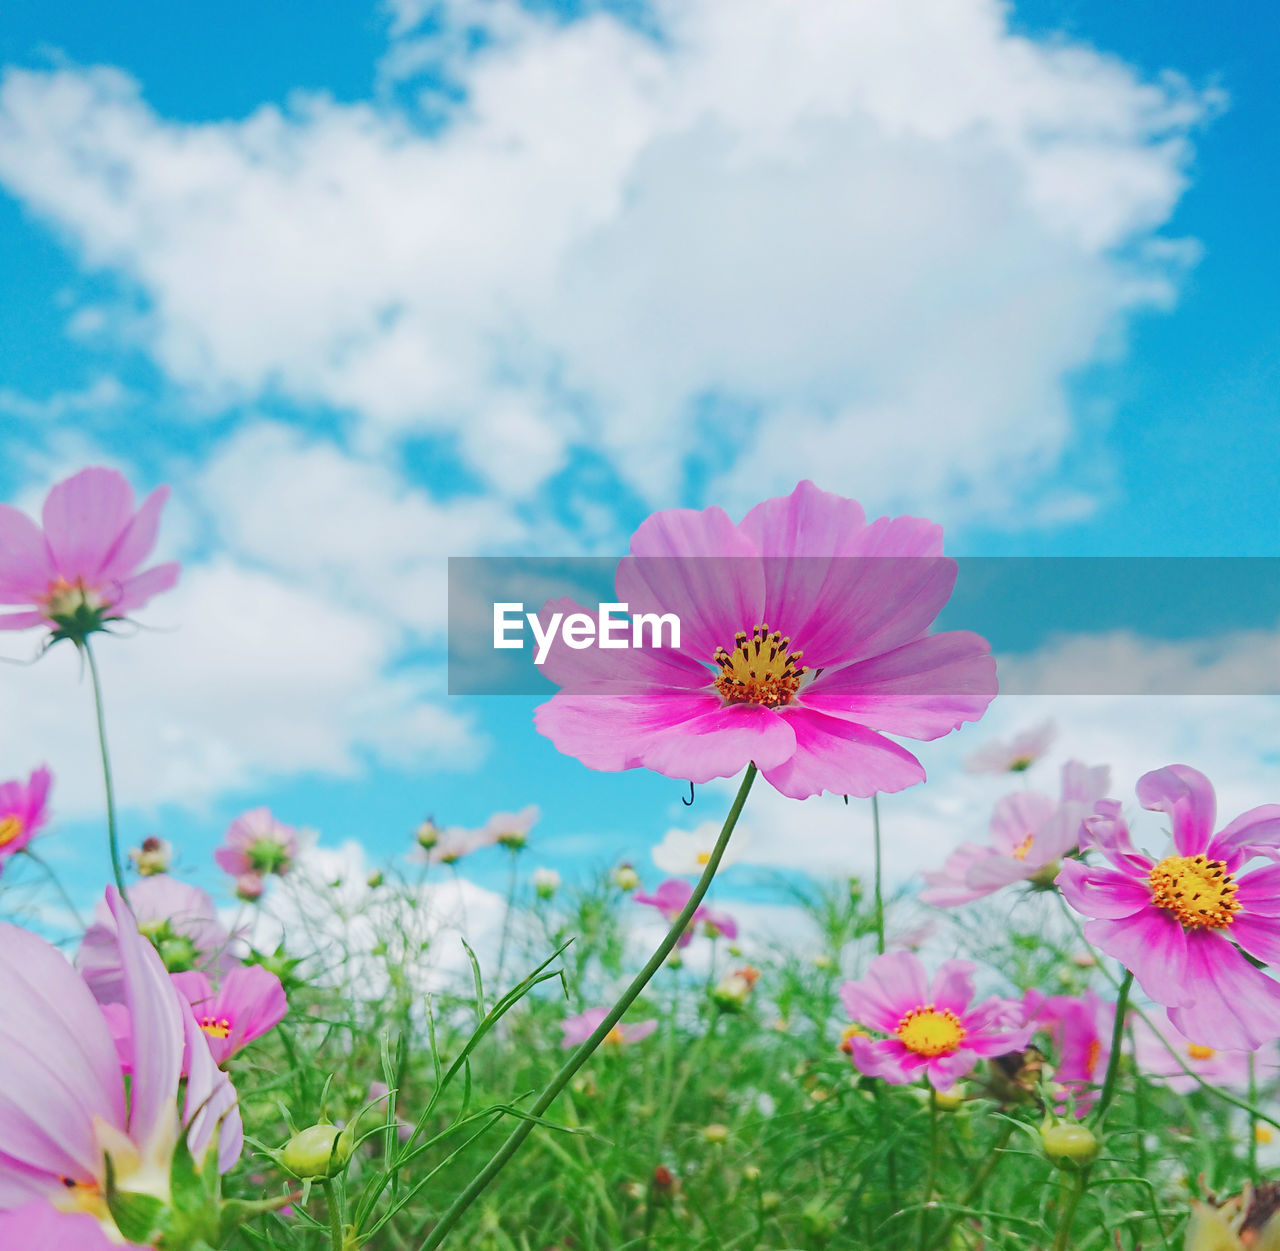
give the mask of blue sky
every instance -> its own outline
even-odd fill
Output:
[[[536,856],[567,871],[642,852],[670,826],[717,816],[717,792],[682,811],[678,785],[650,776],[591,775],[532,732],[529,699],[450,700],[443,695],[442,558],[474,554],[612,554],[653,507],[721,503],[734,513],[806,475],[879,511],[921,512],[946,524],[950,550],[967,555],[1280,555],[1280,348],[1274,292],[1280,288],[1280,96],[1273,85],[1280,33],[1245,6],[1074,3],[851,5],[709,0],[650,9],[399,2],[375,5],[230,4],[209,15],[160,4],[23,6],[0,17],[0,335],[3,495],[31,508],[50,482],[86,462],[116,463],[139,487],[174,485],[164,544],[188,566],[182,589],[147,618],[161,630],[104,647],[130,842],[153,830],[174,838],[194,876],[214,884],[207,852],[236,811],[266,801],[285,819],[390,855],[426,812],[463,825],[535,801],[545,814]],[[86,696],[72,664],[53,658],[1,674],[3,776],[49,759],[59,771],[56,858],[85,892],[100,879]],[[1232,729],[1143,710],[1120,736],[1114,706],[1062,710],[1064,753],[1111,752],[1122,783],[1170,751],[1201,751],[1247,800],[1271,746],[1234,750],[1277,727],[1275,705],[1220,708]],[[1013,705],[927,753],[940,798],[904,801],[902,822],[936,848],[975,832],[953,796],[995,797],[947,777],[975,742],[1043,710]],[[863,863],[838,849],[840,813],[763,806],[760,845],[808,826],[833,863]],[[1114,639],[1105,663],[1132,663]]]

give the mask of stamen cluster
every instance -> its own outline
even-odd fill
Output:
[[[735,636],[735,646],[731,652],[721,647],[716,650],[714,660],[722,671],[713,684],[727,703],[751,703],[769,707],[779,707],[790,703],[799,689],[806,667],[799,664],[803,652],[789,650],[790,638],[770,629],[767,624],[757,624],[749,636],[741,630]]]

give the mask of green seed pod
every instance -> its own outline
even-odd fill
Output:
[[[1046,1156],[1058,1167],[1070,1170],[1086,1166],[1095,1160],[1099,1151],[1099,1140],[1089,1128],[1080,1124],[1052,1123],[1042,1126],[1040,1134]]]
[[[344,1170],[352,1154],[353,1142],[351,1133],[330,1124],[317,1124],[300,1131],[291,1138],[280,1153],[280,1164],[300,1179],[325,1179],[334,1177]]]

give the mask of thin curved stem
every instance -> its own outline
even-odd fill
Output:
[[[129,907],[119,849],[114,794],[106,734],[104,704],[99,673],[94,655],[87,636],[81,644],[88,663],[94,698],[97,728],[105,787],[109,846],[112,870],[116,885],[122,898]]]
[[[874,900],[877,948],[877,954],[884,954],[886,950],[885,915],[882,881],[882,846],[878,793],[871,796],[873,824],[874,866]]]
[[[1111,1049],[1096,1112],[1098,1124],[1104,1121],[1108,1109],[1114,1097],[1122,1048],[1128,1000],[1134,977],[1131,970],[1126,969],[1124,975],[1120,981],[1111,1038]]]
[[[703,872],[688,901],[651,957],[590,1036],[570,1056],[489,1162],[457,1196],[422,1244],[420,1251],[430,1251],[439,1246],[464,1213],[517,1151],[532,1131],[536,1117],[540,1119],[586,1061],[611,1031],[663,964],[682,936],[711,884],[758,772],[753,762],[748,768]]]
[[[1087,1185],[1087,1170],[1081,1170],[1073,1175],[1071,1187],[1062,1215],[1061,1222],[1052,1246],[1052,1251],[1068,1251],[1071,1245],[1070,1238],[1075,1216]]]
[[[82,931],[86,928],[83,918],[63,885],[50,865],[28,847],[22,850],[27,858],[40,867],[53,885],[68,910]]]

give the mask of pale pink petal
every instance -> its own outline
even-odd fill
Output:
[[[846,717],[880,731],[925,740],[935,739],[982,715],[997,692],[995,663],[986,640],[970,632],[957,631],[930,635],[871,658],[827,671],[801,690],[801,703],[836,716]]]
[[[1209,848],[1210,857],[1227,860],[1230,870],[1256,855],[1266,855],[1273,859],[1280,858],[1280,803],[1258,806],[1240,815],[1215,836]]]
[[[656,1018],[631,1025],[623,1025],[622,1030],[623,1040],[628,1043],[639,1042],[653,1034],[658,1028],[658,1022]]]
[[[981,862],[995,858],[992,848],[972,843],[965,843],[952,852],[941,871],[922,873],[927,888],[918,895],[922,902],[938,907],[951,907],[962,906],[990,893],[988,889],[976,889],[968,884],[969,871]]]
[[[159,565],[127,579],[117,585],[112,596],[111,612],[123,616],[142,606],[156,595],[172,588],[180,577],[181,565],[177,561]]]
[[[42,612],[36,611],[29,611],[16,613],[0,614],[0,630],[20,630],[49,624],[48,620]]]
[[[133,1251],[146,1251],[135,1244],[110,1241],[96,1218],[86,1213],[63,1213],[47,1201],[37,1201],[13,1209],[0,1211],[0,1246],[22,1251]]]
[[[772,780],[769,770],[783,767],[798,755],[800,748],[793,718],[783,718],[774,710],[756,705],[738,704],[712,709],[682,722],[667,727],[636,748],[636,758],[643,766],[666,776],[701,783],[720,777],[733,777],[753,761]]]
[[[929,1002],[939,1009],[952,1011],[958,1015],[967,1010],[974,996],[973,974],[975,967],[970,961],[955,959],[942,962],[934,976]]]
[[[768,557],[793,556],[804,558],[845,557],[863,554],[857,544],[866,527],[865,512],[857,501],[823,491],[808,480],[802,480],[789,496],[772,498],[754,506],[745,516],[739,527],[752,541],[760,554]]]
[[[1102,800],[1097,803],[1095,814],[1084,819],[1084,833],[1081,838],[1081,849],[1096,848],[1119,869],[1128,873],[1146,875],[1154,865],[1154,861],[1139,852],[1133,844],[1120,803],[1114,800]]]
[[[1251,915],[1243,911],[1236,914],[1231,924],[1224,932],[1224,936],[1236,944],[1249,954],[1269,965],[1280,965],[1280,918],[1258,914]]]
[[[1056,806],[1051,798],[1038,792],[1020,791],[1003,796],[995,806],[989,828],[993,847],[999,852],[1010,855],[1023,846],[1028,835],[1036,836],[1041,827],[1053,816]]]
[[[1022,860],[1009,856],[998,854],[973,865],[968,873],[968,884],[974,889],[987,894],[1008,885],[1027,880],[1040,866],[1030,858]]]
[[[45,500],[42,515],[45,540],[53,569],[70,583],[81,577],[92,581],[133,514],[133,492],[126,479],[116,471],[92,466],[53,486]]]
[[[12,506],[0,504],[0,603],[31,603],[36,596],[44,593],[57,576],[50,564],[42,533],[30,518]]]
[[[878,792],[896,792],[924,780],[925,772],[919,761],[905,748],[862,726],[792,705],[780,711],[794,733],[796,745],[793,756],[776,766],[761,769],[767,781],[783,794],[800,800],[825,791],[864,798]]]
[[[1140,986],[1149,997],[1166,1006],[1188,1003],[1193,992],[1187,981],[1188,937],[1180,924],[1164,911],[1152,908],[1122,919],[1098,919],[1087,922],[1083,930],[1088,941],[1122,963],[1133,972]]]
[[[1091,868],[1078,860],[1066,860],[1055,880],[1064,897],[1073,908],[1087,916],[1110,919],[1119,919],[1132,916],[1150,906],[1151,888],[1147,882],[1106,868]]]
[[[1144,774],[1138,781],[1135,792],[1145,808],[1167,813],[1172,820],[1174,842],[1181,855],[1192,856],[1205,852],[1212,838],[1216,806],[1213,789],[1207,778],[1200,772],[1186,765],[1176,764]]]
[[[169,488],[163,485],[150,494],[121,533],[105,556],[97,574],[102,581],[125,579],[142,563],[154,548],[158,533],[161,512],[169,496]]]
[[[1280,917],[1280,865],[1267,865],[1244,874],[1239,878],[1235,899],[1241,906],[1243,915],[1275,917]]]
[[[894,518],[884,517],[876,519],[857,534],[851,555],[864,557],[927,558],[941,556],[943,551],[943,531],[941,525],[913,516],[902,516]]]

